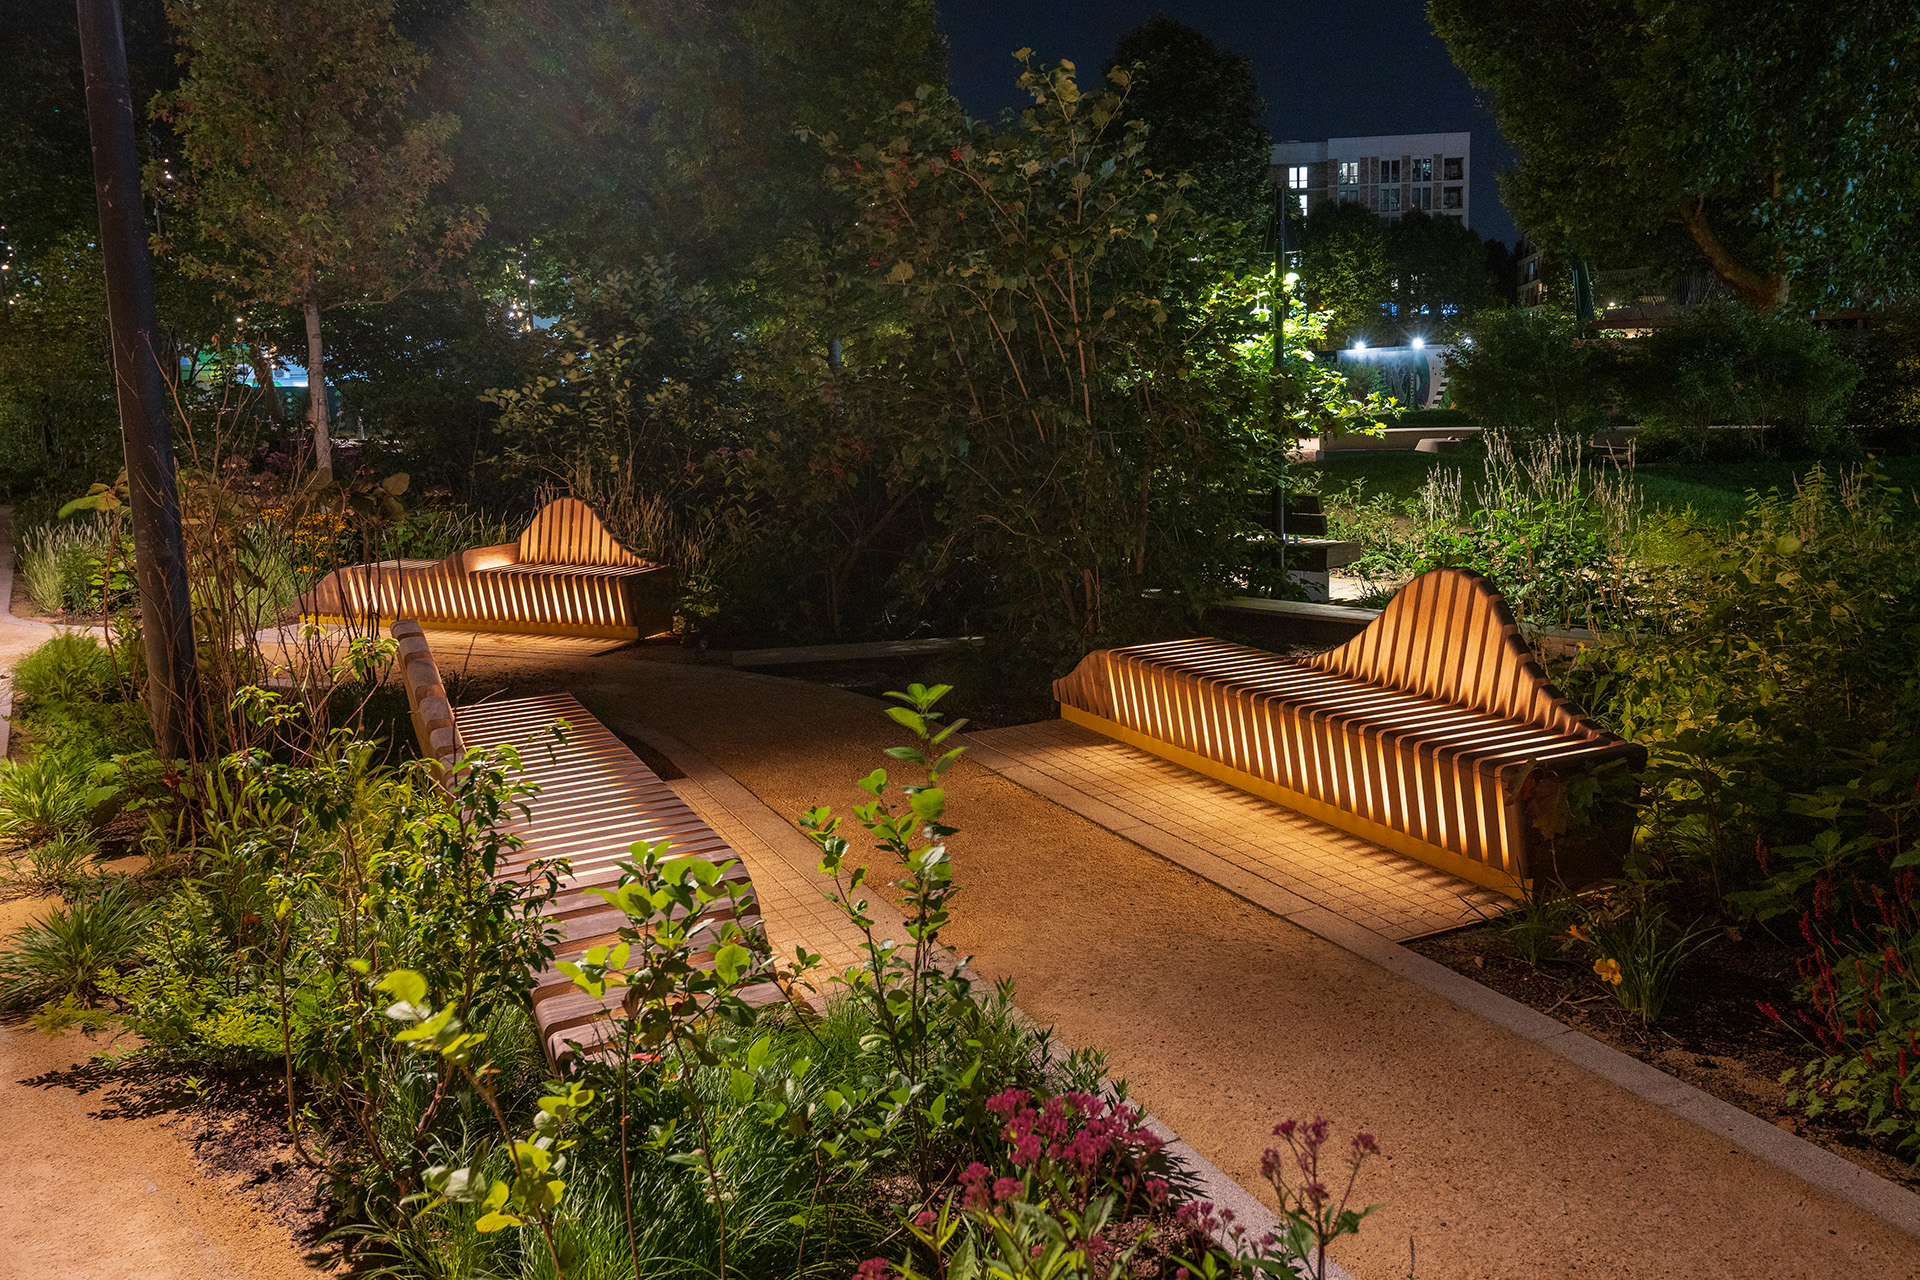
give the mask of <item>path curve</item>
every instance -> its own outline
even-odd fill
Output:
[[[0,1280],[280,1280],[312,1275],[288,1232],[239,1191],[215,1183],[198,1166],[187,1143],[159,1120],[99,1119],[100,1095],[83,1096],[65,1087],[28,1082],[79,1063],[104,1047],[74,1033],[52,1040],[18,1021],[0,1026],[0,1133],[7,1134],[6,1176],[0,1179]],[[55,626],[12,616],[13,537],[11,508],[0,506],[0,759],[7,749],[13,664],[58,632]],[[0,936],[10,933],[52,904],[42,898],[0,902]]]
[[[1286,1115],[1330,1115],[1342,1136],[1362,1127],[1378,1135],[1390,1158],[1368,1173],[1364,1194],[1386,1206],[1333,1256],[1362,1280],[1405,1277],[1414,1241],[1421,1280],[1503,1277],[1719,1277],[1823,1275],[1911,1280],[1920,1261],[1920,1241],[1424,989],[1250,904],[983,768],[965,764],[950,776],[950,817],[962,830],[951,846],[961,890],[948,940],[986,976],[1015,979],[1021,1006],[1072,1044],[1102,1046],[1141,1102],[1244,1185],[1255,1188],[1267,1128]],[[832,688],[719,668],[655,663],[628,652],[570,665],[475,655],[472,688],[570,689],[599,714],[627,716],[681,738],[783,815],[826,801],[843,811],[863,796],[854,786],[898,740],[874,701]]]

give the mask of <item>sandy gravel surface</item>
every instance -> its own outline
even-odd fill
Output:
[[[1021,1006],[1074,1045],[1103,1045],[1140,1100],[1246,1186],[1255,1186],[1267,1128],[1285,1115],[1327,1114],[1345,1135],[1360,1126],[1374,1131],[1392,1158],[1369,1173],[1365,1194],[1386,1206],[1333,1255],[1363,1280],[1405,1277],[1413,1241],[1422,1280],[1489,1277],[1850,1277],[1904,1280],[1920,1273],[1920,1242],[1471,1014],[1150,855],[1146,851],[976,766],[951,774],[955,866],[963,888],[949,940],[990,977],[1014,977]],[[873,702],[828,688],[718,668],[662,665],[614,655],[567,669],[518,667],[520,688],[564,688],[668,731],[701,751],[784,815],[825,800],[842,808],[860,797],[850,781],[879,764],[878,749],[900,741]],[[504,663],[475,663],[478,688],[507,683]]]
[[[197,1167],[187,1144],[157,1116],[100,1118],[111,1097],[32,1081],[46,1073],[63,1071],[102,1047],[75,1032],[55,1041],[18,1024],[0,1026],[0,1131],[7,1135],[0,1189],[0,1279],[37,1280],[270,1280],[312,1276],[287,1232],[240,1192],[213,1184]]]

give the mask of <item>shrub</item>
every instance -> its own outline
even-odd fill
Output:
[[[1828,1113],[1856,1122],[1868,1133],[1892,1139],[1909,1156],[1920,1152],[1920,1021],[1920,873],[1920,851],[1908,851],[1895,861],[1900,866],[1890,890],[1873,890],[1871,915],[1843,920],[1830,893],[1820,894],[1799,924],[1810,951],[1801,965],[1809,1006],[1797,1020],[1816,1040],[1822,1054],[1802,1069],[1784,1073],[1780,1080],[1791,1087],[1787,1100],[1815,1118]],[[1775,1021],[1785,1021],[1776,1010],[1761,1006]]]
[[[98,997],[101,981],[139,954],[151,912],[130,883],[117,879],[63,907],[55,907],[44,920],[15,931],[0,954],[0,1004],[15,1008],[34,1006],[71,997],[91,1004]]]
[[[92,636],[77,632],[66,632],[56,636],[20,660],[14,671],[15,693],[38,702],[67,703],[102,701],[116,688],[113,657]]]

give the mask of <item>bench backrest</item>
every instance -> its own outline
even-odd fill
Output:
[[[525,564],[570,565],[604,567],[649,567],[651,563],[626,548],[607,529],[596,512],[585,502],[567,496],[550,502],[536,516],[517,542],[518,561]]]
[[[1304,660],[1313,667],[1545,729],[1585,737],[1603,736],[1603,731],[1579,714],[1547,679],[1502,596],[1484,576],[1470,570],[1446,567],[1420,575],[1394,596],[1386,609],[1359,635],[1336,648]]]

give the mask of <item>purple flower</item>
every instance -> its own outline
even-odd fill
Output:
[[[1024,1190],[1024,1183],[1018,1178],[1005,1177],[995,1181],[993,1185],[993,1195],[995,1200],[1003,1202],[1012,1198]]]
[[[854,1275],[854,1280],[892,1280],[894,1273],[888,1261],[882,1258],[872,1258],[860,1264]]]

